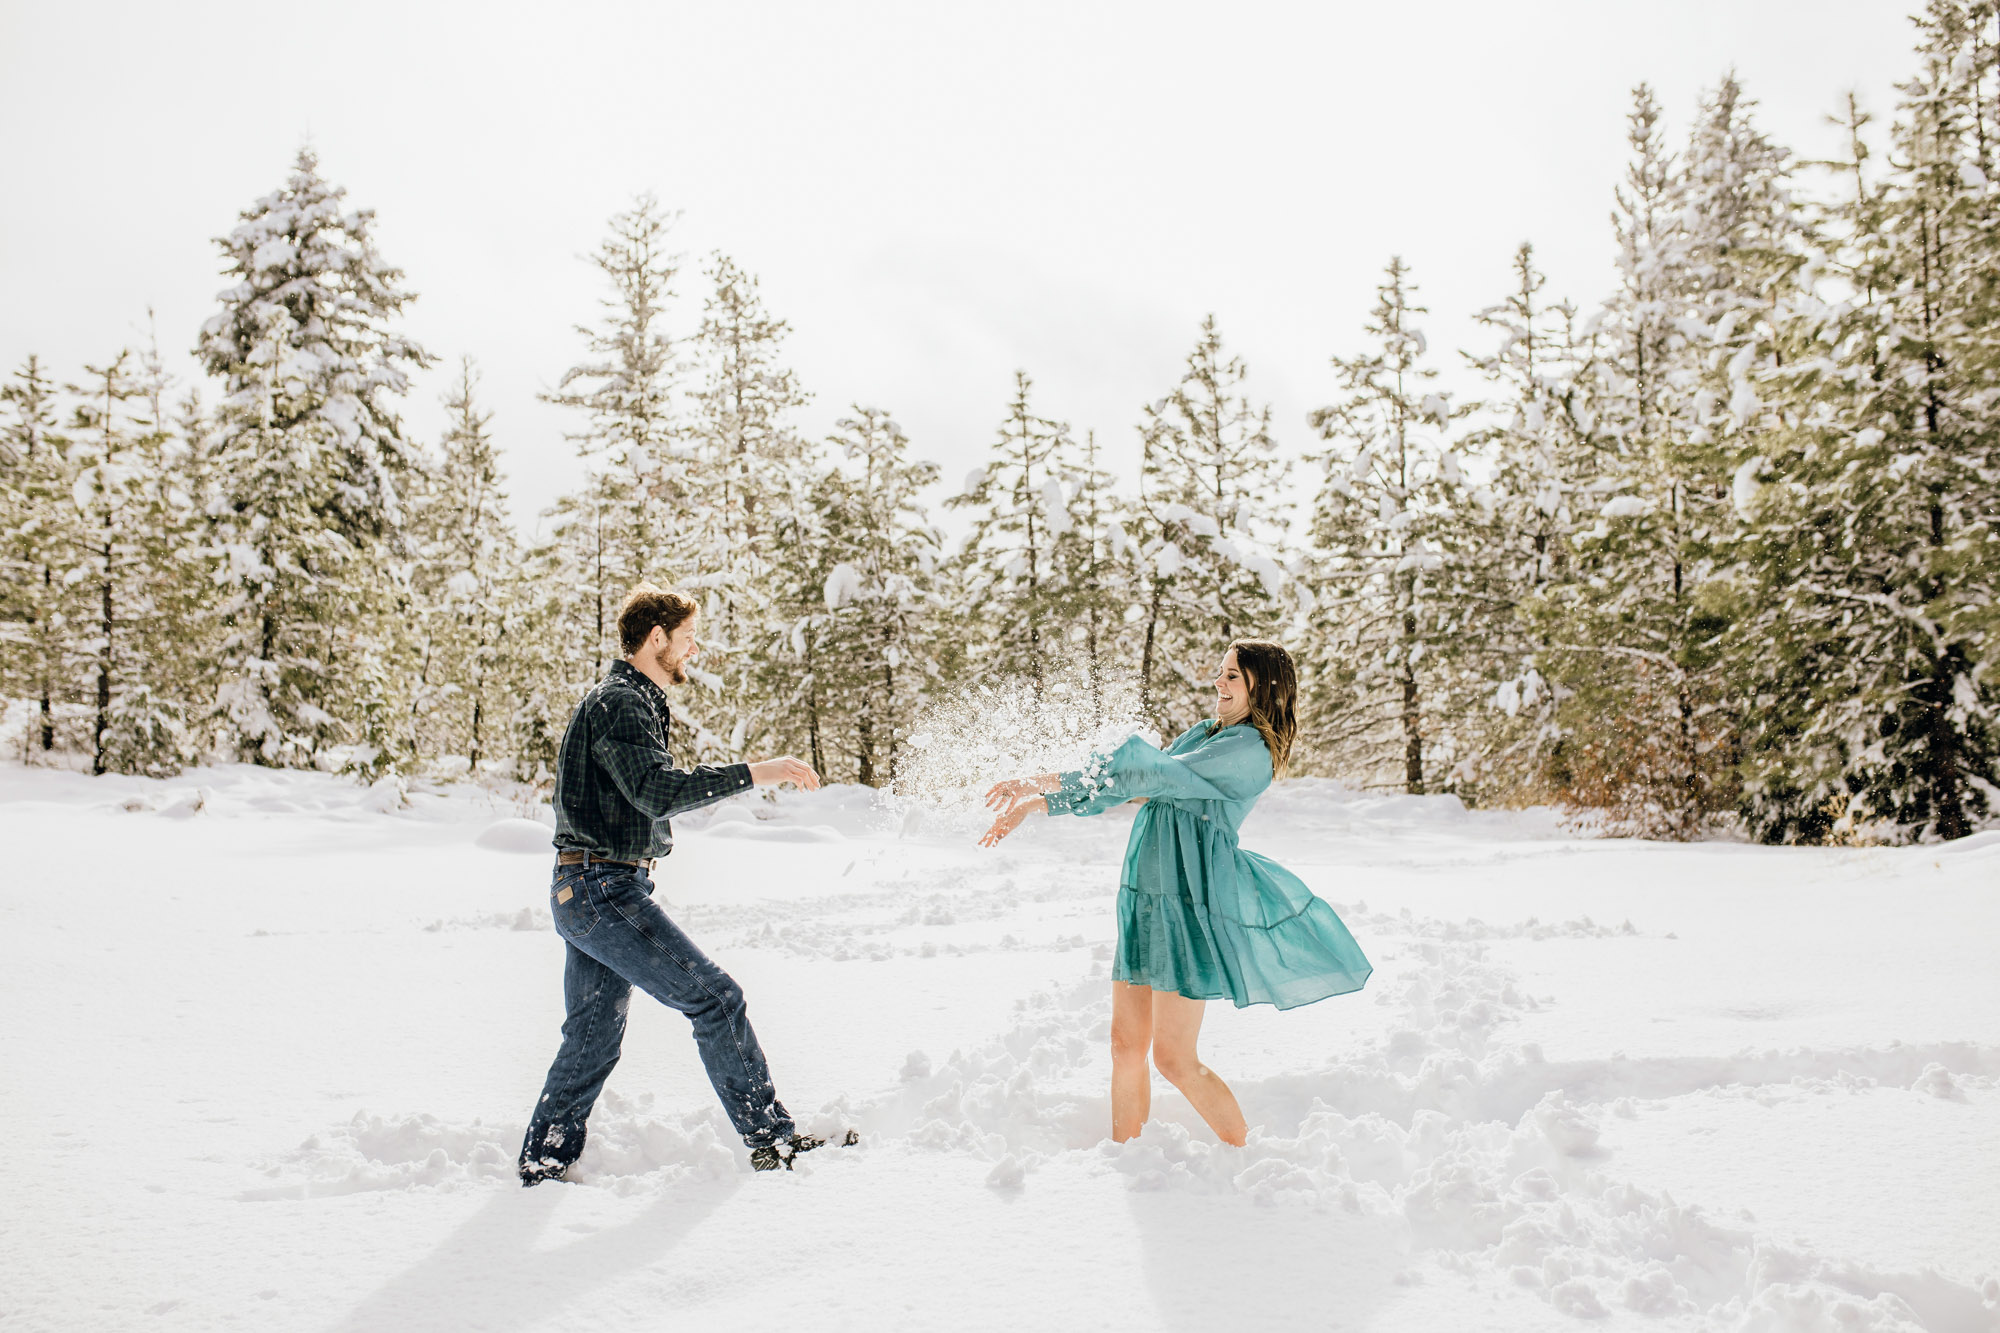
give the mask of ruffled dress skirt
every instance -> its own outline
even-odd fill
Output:
[[[1238,1007],[1267,1003],[1284,1010],[1363,988],[1373,967],[1334,910],[1293,874],[1267,858],[1241,849],[1227,826],[1183,807],[1155,800],[1137,812],[1117,900],[1118,938],[1112,976],[1118,980],[1203,1000],[1229,999]]]

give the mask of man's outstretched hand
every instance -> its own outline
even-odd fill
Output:
[[[753,784],[757,786],[772,786],[789,782],[803,790],[816,790],[820,784],[819,777],[809,765],[798,759],[787,756],[768,760],[753,762],[748,765]]]

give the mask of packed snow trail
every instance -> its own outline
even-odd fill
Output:
[[[573,1185],[522,1192],[512,1177],[521,1124],[560,1024],[560,948],[544,909],[548,853],[539,814],[470,790],[409,796],[308,775],[225,768],[162,783],[0,770],[0,822],[21,866],[0,892],[8,999],[1,1097],[22,1170],[0,1214],[19,1277],[0,1293],[0,1319],[17,1328],[508,1329],[787,1323],[800,1327],[1560,1329],[1578,1320],[1658,1328],[1987,1330],[2000,1326],[2000,999],[1989,979],[2000,834],[1937,848],[1820,851],[1576,841],[1545,814],[1469,814],[1448,798],[1361,797],[1315,781],[1276,788],[1244,832],[1334,902],[1380,969],[1365,992],[1286,1013],[1209,1006],[1203,1057],[1233,1083],[1254,1131],[1246,1148],[1220,1146],[1164,1082],[1147,1133],[1126,1146],[1105,1142],[1110,906],[1124,819],[1036,822],[991,854],[954,823],[880,810],[862,789],[743,799],[677,823],[682,842],[658,879],[677,919],[743,982],[784,1096],[808,1129],[860,1128],[863,1146],[804,1159],[789,1178],[752,1177],[674,1015],[640,1005]]]

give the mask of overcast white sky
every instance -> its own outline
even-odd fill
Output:
[[[762,278],[768,305],[793,325],[790,359],[815,399],[804,424],[822,432],[850,401],[887,406],[954,484],[983,456],[1018,366],[1037,377],[1041,410],[1097,432],[1129,485],[1140,405],[1170,388],[1203,314],[1213,311],[1292,449],[1309,443],[1304,414],[1333,393],[1327,355],[1354,350],[1382,263],[1399,252],[1414,266],[1442,362],[1473,341],[1470,312],[1500,297],[1517,242],[1532,239],[1557,291],[1594,301],[1610,283],[1609,210],[1632,85],[1653,82],[1680,133],[1701,90],[1734,65],[1776,137],[1813,156],[1834,150],[1822,118],[1851,87],[1886,121],[1913,42],[1904,4],[1857,0],[1434,0],[1427,4],[943,3],[339,3],[0,3],[0,366],[38,351],[62,377],[142,336],[148,305],[184,383],[199,373],[186,353],[222,285],[213,241],[255,197],[281,184],[293,152],[309,135],[329,176],[378,213],[380,247],[420,294],[409,327],[434,353],[478,357],[522,524],[581,476],[561,412],[534,399],[581,351],[571,326],[593,315],[599,288],[584,261],[609,215],[647,188],[684,213],[680,326],[699,319],[698,257],[721,248]],[[411,395],[408,423],[433,433],[443,369]]]

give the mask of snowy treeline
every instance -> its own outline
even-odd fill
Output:
[[[1235,633],[1280,637],[1307,666],[1303,771],[1490,802],[1546,800],[1602,811],[1612,827],[1685,838],[1732,817],[1766,840],[1961,836],[2000,811],[1994,595],[2000,564],[2000,37],[1991,0],[1931,0],[1918,22],[1917,64],[1885,136],[1850,99],[1843,159],[1805,164],[1758,129],[1752,100],[1732,77],[1704,96],[1682,141],[1643,86],[1629,115],[1630,162],[1614,201],[1618,286],[1594,309],[1552,299],[1525,243],[1479,321],[1492,338],[1464,356],[1486,386],[1476,402],[1441,390],[1412,272],[1392,259],[1355,348],[1334,356],[1331,401],[1311,414],[1312,450],[1293,461],[1212,318],[1199,329],[1178,380],[1138,413],[1144,464],[1124,487],[1102,466],[1097,438],[1044,414],[1026,372],[999,413],[987,465],[943,486],[966,534],[948,542],[926,504],[940,480],[881,406],[855,405],[824,440],[795,424],[808,395],[785,365],[786,323],[765,308],[756,279],[720,254],[690,272],[650,196],[615,217],[596,253],[602,302],[549,399],[571,410],[589,481],[546,512],[533,541],[512,531],[475,363],[458,366],[440,440],[413,440],[398,418],[410,372],[435,358],[397,331],[410,291],[311,152],[220,241],[231,283],[197,341],[216,401],[172,393],[156,351],[120,352],[60,383],[32,356],[5,386],[1,684],[33,754],[83,754],[96,771],[164,772],[218,754],[273,765],[546,777],[571,704],[615,655],[611,619],[624,588],[644,577],[699,592],[706,649],[676,746],[701,759],[795,750],[837,780],[887,782],[924,703],[960,683],[1008,676],[1067,691],[1124,675],[1164,732],[1204,714],[1216,650]]]

